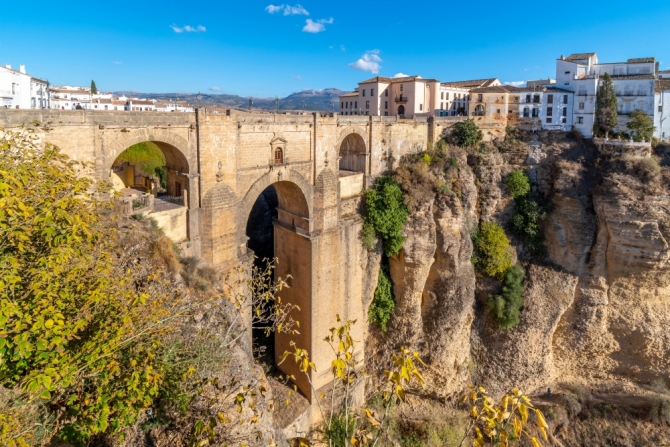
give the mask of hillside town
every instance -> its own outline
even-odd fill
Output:
[[[473,119],[492,135],[502,135],[507,125],[521,123],[537,128],[553,130],[577,130],[587,138],[592,138],[598,88],[605,74],[609,74],[616,92],[619,128],[624,129],[630,114],[638,110],[653,118],[655,139],[666,142],[670,137],[670,70],[661,70],[655,57],[632,58],[622,62],[599,62],[597,53],[578,53],[556,59],[555,79],[527,80],[523,86],[503,84],[498,78],[443,82],[437,79],[414,76],[386,77],[378,76],[359,82],[356,89],[339,97],[339,114],[346,116],[390,116],[399,118],[465,116]],[[23,63],[17,71],[8,64],[0,69],[0,106],[14,109],[38,109],[163,112],[194,112],[194,106],[178,99],[160,100],[93,91],[90,87],[72,86],[52,86],[45,80],[28,74]]]

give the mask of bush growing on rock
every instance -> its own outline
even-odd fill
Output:
[[[393,293],[393,284],[390,277],[388,264],[383,264],[379,272],[377,287],[375,291],[373,300],[368,311],[368,321],[372,324],[378,324],[384,333],[387,329],[387,324],[391,317],[392,312],[395,307],[395,303]]]
[[[507,188],[511,196],[515,198],[526,196],[530,191],[531,187],[531,183],[530,179],[527,174],[520,170],[513,170],[509,175],[506,182]]]
[[[403,227],[408,217],[408,210],[403,200],[403,194],[399,185],[389,176],[384,176],[377,179],[373,188],[366,192],[365,201],[366,208],[365,215],[365,224],[362,236],[367,248],[374,247],[371,243],[371,227],[382,240],[384,252],[389,257],[398,254],[405,240],[402,234]]]
[[[501,329],[508,329],[517,325],[520,321],[520,312],[524,304],[523,298],[525,273],[521,266],[515,265],[508,269],[504,277],[502,291],[500,295],[490,295],[487,304],[492,318],[498,325]]]
[[[511,222],[511,229],[521,240],[529,251],[535,255],[542,254],[545,249],[543,242],[543,236],[540,225],[548,218],[547,206],[537,197],[526,196],[515,199],[515,207]]]
[[[496,223],[483,221],[473,236],[474,252],[472,260],[474,266],[481,272],[487,275],[503,281],[506,272],[512,266],[513,260],[512,248],[510,242],[502,226]]]
[[[451,135],[459,146],[464,147],[474,147],[481,142],[483,136],[481,131],[472,119],[467,119],[467,120],[454,124]]]

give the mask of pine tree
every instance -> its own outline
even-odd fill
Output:
[[[596,113],[594,127],[594,133],[604,132],[606,136],[617,126],[617,102],[616,93],[613,86],[611,76],[607,72],[603,78],[602,82],[597,92],[596,103]]]
[[[97,88],[94,80],[92,80],[91,83],[91,89],[90,87],[91,94],[96,94],[98,93],[98,89]]]

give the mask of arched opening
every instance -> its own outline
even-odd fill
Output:
[[[477,105],[474,110],[474,115],[477,116],[484,116],[484,109],[483,105],[479,104],[481,105]]]
[[[112,164],[109,179],[112,187],[119,195],[119,211],[127,215],[150,214],[169,237],[178,242],[188,239],[187,209],[189,205],[189,165],[183,153],[173,146],[166,143],[153,141],[144,141],[132,145],[119,154]]]
[[[365,172],[366,150],[365,140],[358,133],[353,133],[348,135],[342,142],[339,150],[340,160],[339,167],[340,171],[361,172]]]
[[[301,323],[300,334],[291,336],[284,334],[271,332],[267,334],[262,328],[255,328],[252,332],[254,354],[267,372],[276,371],[279,360],[284,351],[290,350],[290,341],[306,343],[308,334],[309,321],[299,321],[308,318],[311,299],[311,248],[309,238],[309,211],[306,198],[299,186],[289,181],[279,181],[265,188],[257,197],[249,213],[246,225],[247,247],[255,256],[254,265],[263,270],[269,261],[277,257],[277,263],[273,274],[286,280],[289,286],[281,291],[281,301],[300,306],[300,314],[293,317]],[[290,366],[288,361],[284,366]]]
[[[404,105],[400,105],[398,108],[398,115],[403,116],[405,115],[405,109]]]

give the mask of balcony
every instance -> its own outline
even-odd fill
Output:
[[[408,97],[401,95],[396,97],[395,98],[395,102],[398,103],[407,103],[408,99]]]

